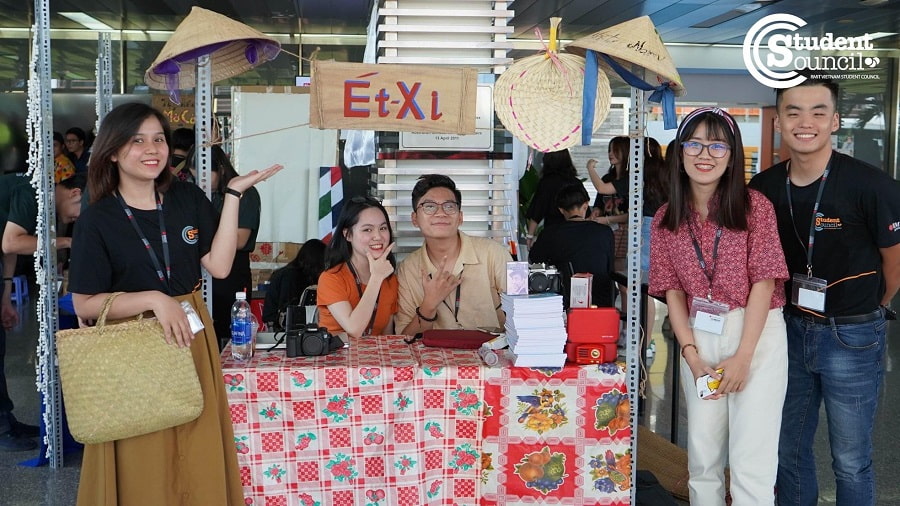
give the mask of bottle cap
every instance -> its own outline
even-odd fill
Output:
[[[235,293],[235,299],[238,300],[246,300],[246,293],[242,291],[240,291]]]

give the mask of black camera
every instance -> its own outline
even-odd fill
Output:
[[[530,293],[543,293],[547,292],[562,293],[562,286],[560,274],[556,267],[543,264],[529,264],[528,287]]]
[[[289,330],[286,337],[286,353],[287,357],[309,356],[323,356],[343,347],[344,343],[339,337],[331,335],[325,327],[319,327],[315,324],[308,324],[304,328]]]

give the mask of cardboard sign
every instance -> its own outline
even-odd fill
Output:
[[[455,69],[413,65],[367,64],[327,61],[312,61],[311,101],[309,123],[313,128],[475,134],[476,79],[478,70],[471,68]]]
[[[184,127],[189,128],[194,128],[195,117],[194,94],[182,93],[180,98],[181,104],[175,104],[170,101],[168,94],[156,94],[152,95],[152,106],[163,113],[168,119],[172,129]]]

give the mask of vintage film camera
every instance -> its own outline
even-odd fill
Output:
[[[530,264],[528,278],[528,290],[530,294],[550,292],[557,293],[562,293],[562,285],[561,276],[556,267],[540,263],[541,264]]]
[[[299,329],[292,329],[287,332],[286,357],[311,356],[319,356],[326,355],[334,351],[343,347],[344,343],[339,337],[330,334],[325,327],[318,327],[317,324],[309,324]]]

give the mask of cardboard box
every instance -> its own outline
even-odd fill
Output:
[[[252,285],[255,290],[259,288],[260,285],[265,284],[269,280],[271,276],[274,271],[273,269],[259,269],[251,268],[251,273]]]
[[[289,242],[257,242],[254,250],[250,255],[251,262],[264,263],[274,263],[285,264],[294,259],[302,244]]]
[[[587,308],[591,307],[592,282],[593,275],[590,273],[578,273],[573,275],[570,281],[570,308]]]

